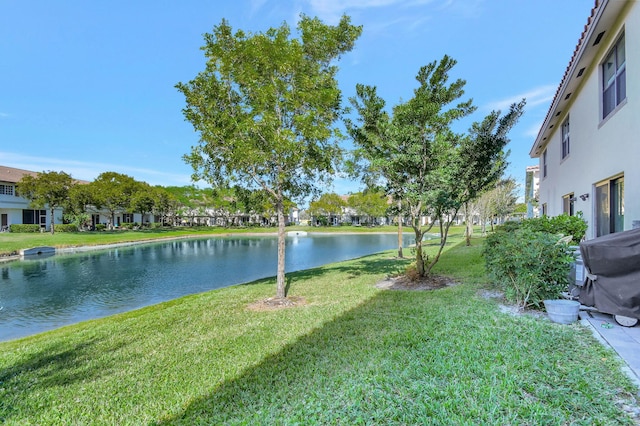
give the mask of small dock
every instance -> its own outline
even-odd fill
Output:
[[[43,255],[51,255],[55,254],[56,250],[54,247],[46,246],[37,247],[19,250],[20,256],[25,257]]]

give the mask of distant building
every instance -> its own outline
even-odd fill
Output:
[[[530,156],[539,159],[540,184],[538,194],[541,213],[554,217],[563,213],[573,215],[580,211],[588,223],[587,239],[640,226],[640,1],[597,0],[556,93],[546,117],[531,149]]]
[[[528,218],[540,217],[540,209],[538,203],[538,193],[540,180],[539,169],[539,165],[531,166],[526,168],[525,195],[525,203],[527,207],[526,216]]]
[[[54,218],[50,218],[50,213],[48,208],[42,209],[34,209],[30,207],[30,201],[24,198],[19,196],[19,192],[16,184],[26,175],[37,176],[38,172],[29,171],[0,165],[0,230],[7,231],[12,224],[38,224],[44,229],[48,229],[52,221],[56,224],[62,223],[62,209],[56,209],[54,213]]]

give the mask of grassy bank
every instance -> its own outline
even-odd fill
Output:
[[[22,233],[0,233],[0,256],[6,256],[17,253],[21,249],[43,246],[50,246],[58,248],[99,245],[127,242],[134,242],[164,238],[176,238],[192,236],[196,236],[260,233],[276,233],[278,229],[271,227],[225,228],[213,227],[179,227],[162,229],[110,231],[66,233]],[[392,226],[378,227],[357,227],[353,226],[325,227],[291,226],[286,231],[331,232],[396,232],[397,228]]]
[[[483,275],[479,241],[471,247],[455,246],[444,255],[438,271],[460,278],[461,285],[425,292],[377,290],[375,282],[404,270],[408,262],[395,260],[389,252],[289,275],[291,295],[305,297],[308,305],[272,311],[254,311],[247,308],[250,303],[274,295],[273,279],[191,296],[125,314],[84,323],[24,339],[0,344],[0,420],[10,424],[484,424],[632,424],[616,403],[627,398],[633,390],[613,353],[605,349],[581,325],[563,326],[529,316],[514,316],[500,312],[495,300],[482,297]]]

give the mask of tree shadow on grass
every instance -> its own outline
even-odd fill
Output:
[[[89,382],[110,373],[106,365],[96,365],[96,359],[99,355],[100,340],[95,338],[81,341],[74,344],[56,340],[36,352],[13,364],[9,367],[0,370],[0,422],[9,420],[11,416],[20,413],[28,412],[29,409],[23,406],[24,400],[16,396],[44,390],[48,388],[62,387],[72,385],[78,382]],[[111,351],[118,348],[111,347]]]
[[[361,257],[349,261],[345,261],[334,264],[326,265],[320,268],[315,268],[302,271],[298,271],[290,274],[294,280],[302,280],[319,276],[324,273],[332,273],[336,272],[348,274],[347,278],[354,278],[363,275],[396,275],[404,271],[409,260],[396,258],[393,253],[387,253],[385,252]]]
[[[347,274],[347,280],[365,275],[376,275],[395,276],[403,273],[410,259],[405,258],[401,259],[394,257],[393,253],[378,253],[354,259],[299,271],[289,272],[286,273],[286,289],[287,295],[292,285],[298,282],[303,282],[315,278],[319,278],[325,275],[337,273]],[[240,286],[259,285],[263,285],[269,282],[275,281],[276,276],[273,276],[246,283],[239,284]]]
[[[373,407],[378,404],[374,396],[375,391],[363,375],[370,373],[375,376],[380,373],[379,360],[386,352],[387,325],[389,318],[383,315],[389,310],[385,305],[390,296],[378,295],[363,304],[284,347],[277,353],[265,358],[257,365],[248,369],[240,376],[216,386],[209,394],[196,399],[180,412],[166,415],[155,424],[161,425],[184,424],[312,424],[338,423],[351,424],[369,410],[370,419],[366,419],[364,423],[385,421]],[[412,322],[412,328],[416,328],[419,317]]]

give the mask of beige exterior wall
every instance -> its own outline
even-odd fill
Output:
[[[624,230],[631,229],[633,221],[640,221],[640,3],[630,1],[627,6],[612,28],[605,34],[595,57],[583,76],[583,81],[569,106],[558,118],[557,125],[547,145],[547,176],[542,176],[543,164],[540,156],[541,179],[539,191],[540,205],[546,204],[548,216],[555,216],[563,213],[563,196],[572,192],[576,196],[575,211],[581,211],[589,224],[587,238],[595,238],[595,184],[624,174]],[[625,34],[626,70],[626,100],[606,119],[602,121],[602,62],[623,33]],[[570,122],[570,155],[562,160],[561,128],[568,115]],[[579,197],[583,194],[590,194],[585,201]]]

